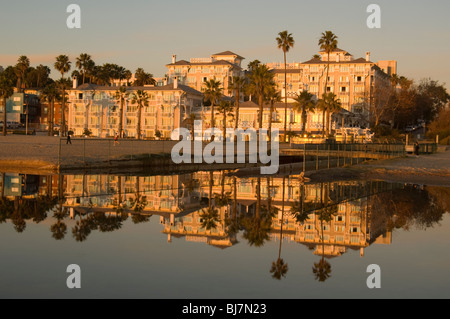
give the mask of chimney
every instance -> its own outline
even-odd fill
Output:
[[[337,53],[336,62],[338,62],[339,64],[340,60],[340,53]]]
[[[175,76],[173,78],[173,88],[176,89],[178,88],[178,78],[179,77]]]
[[[174,53],[172,56],[172,64],[176,63],[176,57],[177,57]]]
[[[73,89],[76,89],[78,86],[78,81],[77,76],[74,76],[73,79]]]
[[[366,52],[366,61],[369,62],[370,60],[370,52]]]

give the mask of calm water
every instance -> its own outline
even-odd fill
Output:
[[[251,178],[235,178],[223,172],[200,172],[192,174],[169,176],[116,176],[100,175],[36,176],[1,173],[0,224],[0,298],[240,298],[280,298],[284,299],[317,298],[449,298],[450,238],[450,189],[369,181],[351,181],[314,184],[300,182],[298,176]],[[81,289],[69,290],[66,285],[67,267],[70,263],[81,266]],[[381,266],[381,289],[367,289],[367,267],[372,264]]]

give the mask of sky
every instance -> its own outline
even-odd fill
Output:
[[[329,30],[338,35],[339,47],[353,54],[356,58],[365,57],[365,51],[371,51],[371,61],[388,60],[398,60],[398,73],[419,82],[422,78],[430,78],[450,86],[450,0],[397,0],[393,1],[375,0],[324,0],[320,1],[286,0],[269,1],[265,0],[230,0],[226,1],[208,0],[167,0],[163,1],[143,0],[97,0],[93,1],[77,0],[22,0],[12,1],[0,0],[0,66],[14,65],[20,55],[28,56],[33,66],[44,64],[52,68],[52,77],[59,77],[53,66],[56,55],[64,54],[69,56],[75,69],[75,58],[81,53],[89,53],[97,64],[116,63],[133,71],[140,66],[157,77],[164,76],[167,69],[165,65],[171,63],[171,54],[176,54],[178,59],[188,60],[193,57],[208,57],[212,54],[228,50],[245,57],[244,66],[255,59],[265,62],[283,62],[283,52],[277,48],[275,39],[280,31],[288,30],[295,38],[295,46],[288,54],[288,62],[303,62],[310,59],[319,49],[317,44],[322,32]],[[381,7],[381,29],[371,29],[367,27],[367,7],[374,2]],[[65,23],[70,14],[65,11],[72,2],[81,7],[81,29],[69,29]]]

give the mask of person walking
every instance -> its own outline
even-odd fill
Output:
[[[114,147],[117,143],[119,145],[118,137],[118,133],[116,131],[114,139]]]
[[[69,133],[67,136],[67,139],[66,144],[71,144],[72,146],[71,137]]]
[[[414,152],[416,156],[420,156],[419,155],[420,146],[418,142],[416,142],[414,148]]]

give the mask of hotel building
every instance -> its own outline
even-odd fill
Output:
[[[195,107],[202,107],[202,93],[180,83],[176,80],[170,84],[162,86],[127,87],[128,96],[125,102],[123,113],[123,127],[126,137],[137,137],[138,105],[132,103],[132,94],[139,90],[145,91],[149,95],[148,106],[143,107],[141,111],[141,133],[143,138],[154,138],[157,132],[161,132],[161,137],[169,139],[173,130],[183,126],[183,122],[189,115]],[[75,79],[73,89],[69,91],[68,120],[68,128],[73,131],[75,136],[82,136],[86,128],[92,132],[92,136],[104,138],[114,136],[119,129],[120,103],[115,97],[118,87],[84,84],[78,87]]]

